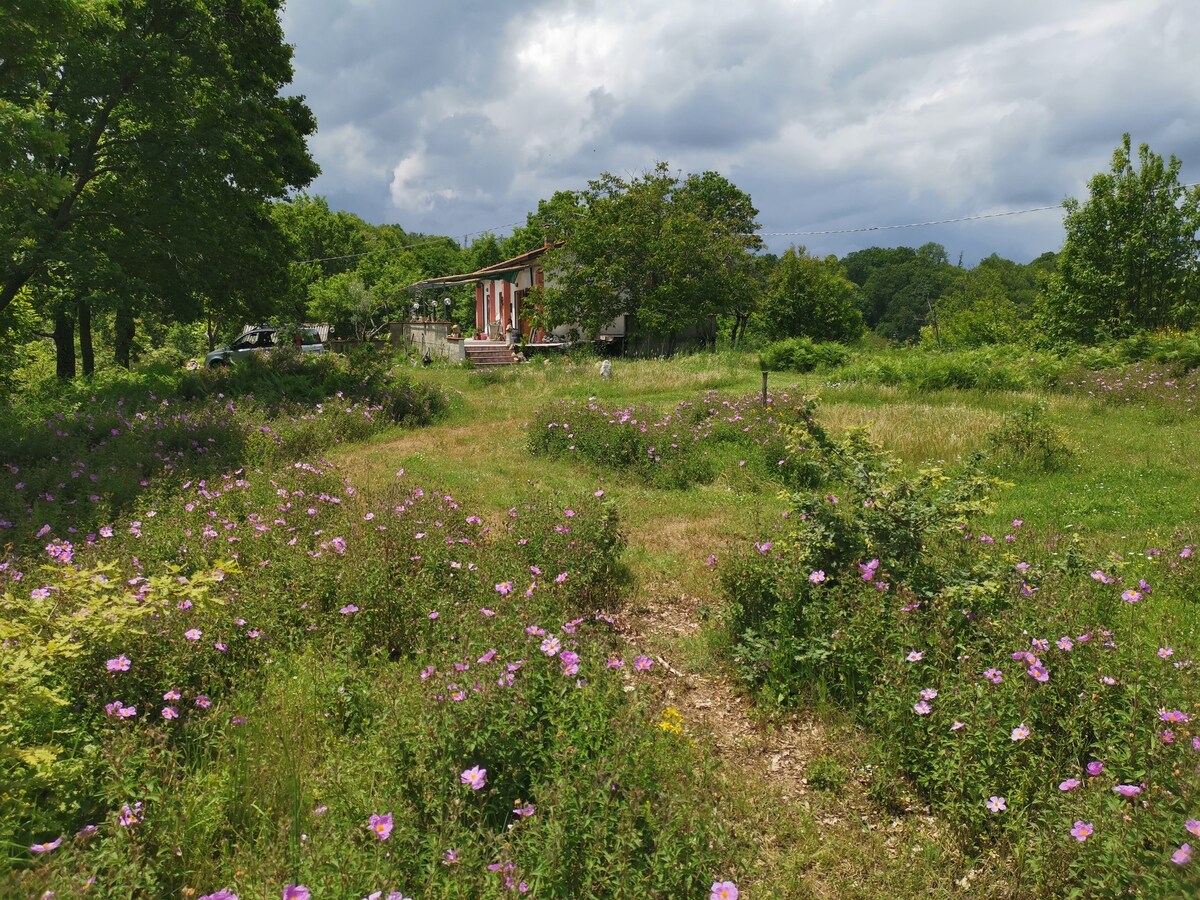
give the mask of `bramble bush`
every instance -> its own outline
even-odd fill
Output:
[[[1024,469],[1043,472],[1059,471],[1072,461],[1074,454],[1065,430],[1049,421],[1044,403],[1039,402],[1015,410],[1005,415],[1000,424],[986,436],[990,459],[993,465],[1003,470]]]
[[[756,394],[724,399],[717,391],[706,391],[697,401],[683,401],[665,413],[650,407],[631,406],[610,408],[598,402],[560,401],[537,409],[529,426],[528,448],[531,454],[582,459],[600,467],[625,471],[647,484],[662,488],[684,488],[738,473],[794,485],[805,483],[809,476],[805,463],[788,452],[786,426],[808,415],[806,402],[781,391],[769,393],[765,408]]]
[[[626,659],[609,611],[622,540],[614,511],[600,492],[577,501],[529,503],[490,519],[468,513],[453,497],[412,484],[401,472],[392,488],[367,498],[326,462],[301,462],[270,472],[244,468],[142,495],[127,521],[104,525],[72,547],[54,531],[42,535],[41,559],[8,558],[2,569],[7,784],[11,784],[0,824],[10,853],[0,892],[164,896],[229,888],[256,896],[298,883],[334,897],[397,889],[427,897],[473,897],[531,890],[544,896],[631,895],[651,884],[665,896],[699,896],[719,873],[723,830],[719,798],[698,801],[711,770],[685,733],[659,728],[653,693],[640,686],[658,675],[650,658]]]
[[[214,389],[205,400],[183,400],[145,388],[116,398],[106,393],[79,400],[72,411],[51,413],[32,423],[12,412],[0,414],[0,427],[11,439],[0,445],[0,534],[24,549],[37,547],[36,531],[49,524],[57,533],[80,535],[127,515],[148,490],[169,493],[186,479],[212,477],[242,465],[273,465],[311,457],[336,444],[365,438],[395,424],[425,424],[440,415],[448,406],[449,397],[400,373],[386,372],[382,358],[364,354],[357,362],[326,362],[283,351],[271,355],[269,365],[250,361],[244,370],[252,374],[297,366],[291,380],[329,389],[341,384],[349,390],[311,403],[237,396]],[[187,376],[215,387],[254,386],[254,380],[225,385],[224,378],[250,378],[221,371],[191,373]],[[318,375],[327,368],[346,374],[347,380],[324,383]]]
[[[798,431],[795,442],[819,463],[821,484],[794,496],[788,534],[758,543],[722,572],[736,657],[759,692],[782,703],[816,691],[844,703],[880,736],[881,772],[903,772],[970,847],[998,846],[1016,863],[1018,883],[1043,892],[1089,896],[1183,896],[1200,888],[1188,843],[1200,835],[1200,733],[1196,731],[1195,619],[1172,611],[1195,598],[1200,582],[1190,547],[1157,548],[1087,567],[1079,547],[1046,557],[1017,519],[1002,538],[972,530],[997,482],[981,473],[987,461],[979,456],[953,471],[929,469],[910,476],[859,435],[835,437],[810,428]]]

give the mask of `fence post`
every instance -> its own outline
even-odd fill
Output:
[[[762,373],[762,403],[765,408],[768,404],[768,373],[765,369]]]

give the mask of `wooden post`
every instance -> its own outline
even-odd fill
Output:
[[[765,408],[768,404],[768,373],[765,369],[762,373],[762,403]]]

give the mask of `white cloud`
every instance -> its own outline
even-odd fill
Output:
[[[1200,41],[1200,18],[1189,14],[1189,0],[1017,0],[987,4],[945,0],[752,0],[742,3],[632,0],[463,0],[462,4],[386,3],[325,4],[322,0],[289,0],[284,24],[296,50],[298,92],[307,94],[322,126],[312,148],[324,172],[313,189],[368,219],[395,221],[412,230],[457,234],[519,220],[555,189],[580,187],[603,170],[634,174],[663,159],[687,172],[717,168],[753,195],[767,230],[867,226],[1033,206],[1083,192],[1089,175],[1104,168],[1123,131],[1185,161],[1185,176],[1200,167],[1200,81],[1194,77],[1194,48]],[[839,253],[886,239],[914,244],[937,239],[976,258],[994,249],[1027,259],[1062,242],[1054,214],[982,225],[810,240],[812,249]]]

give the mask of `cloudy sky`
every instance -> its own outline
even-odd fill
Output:
[[[1066,196],[1085,197],[1088,177],[1107,168],[1124,131],[1159,154],[1182,158],[1184,181],[1200,181],[1200,18],[1192,0],[549,0],[288,0],[283,17],[287,38],[295,47],[295,92],[306,96],[320,123],[311,148],[324,173],[309,190],[370,221],[459,237],[489,229],[503,235],[554,190],[579,188],[603,171],[636,176],[661,159],[684,173],[717,170],[752,195],[771,250],[802,243],[813,252],[843,254],[859,248],[939,242],[970,265],[993,251],[1023,262],[1062,245],[1061,209],[925,227],[835,234],[807,234],[985,215],[1057,204]]]

